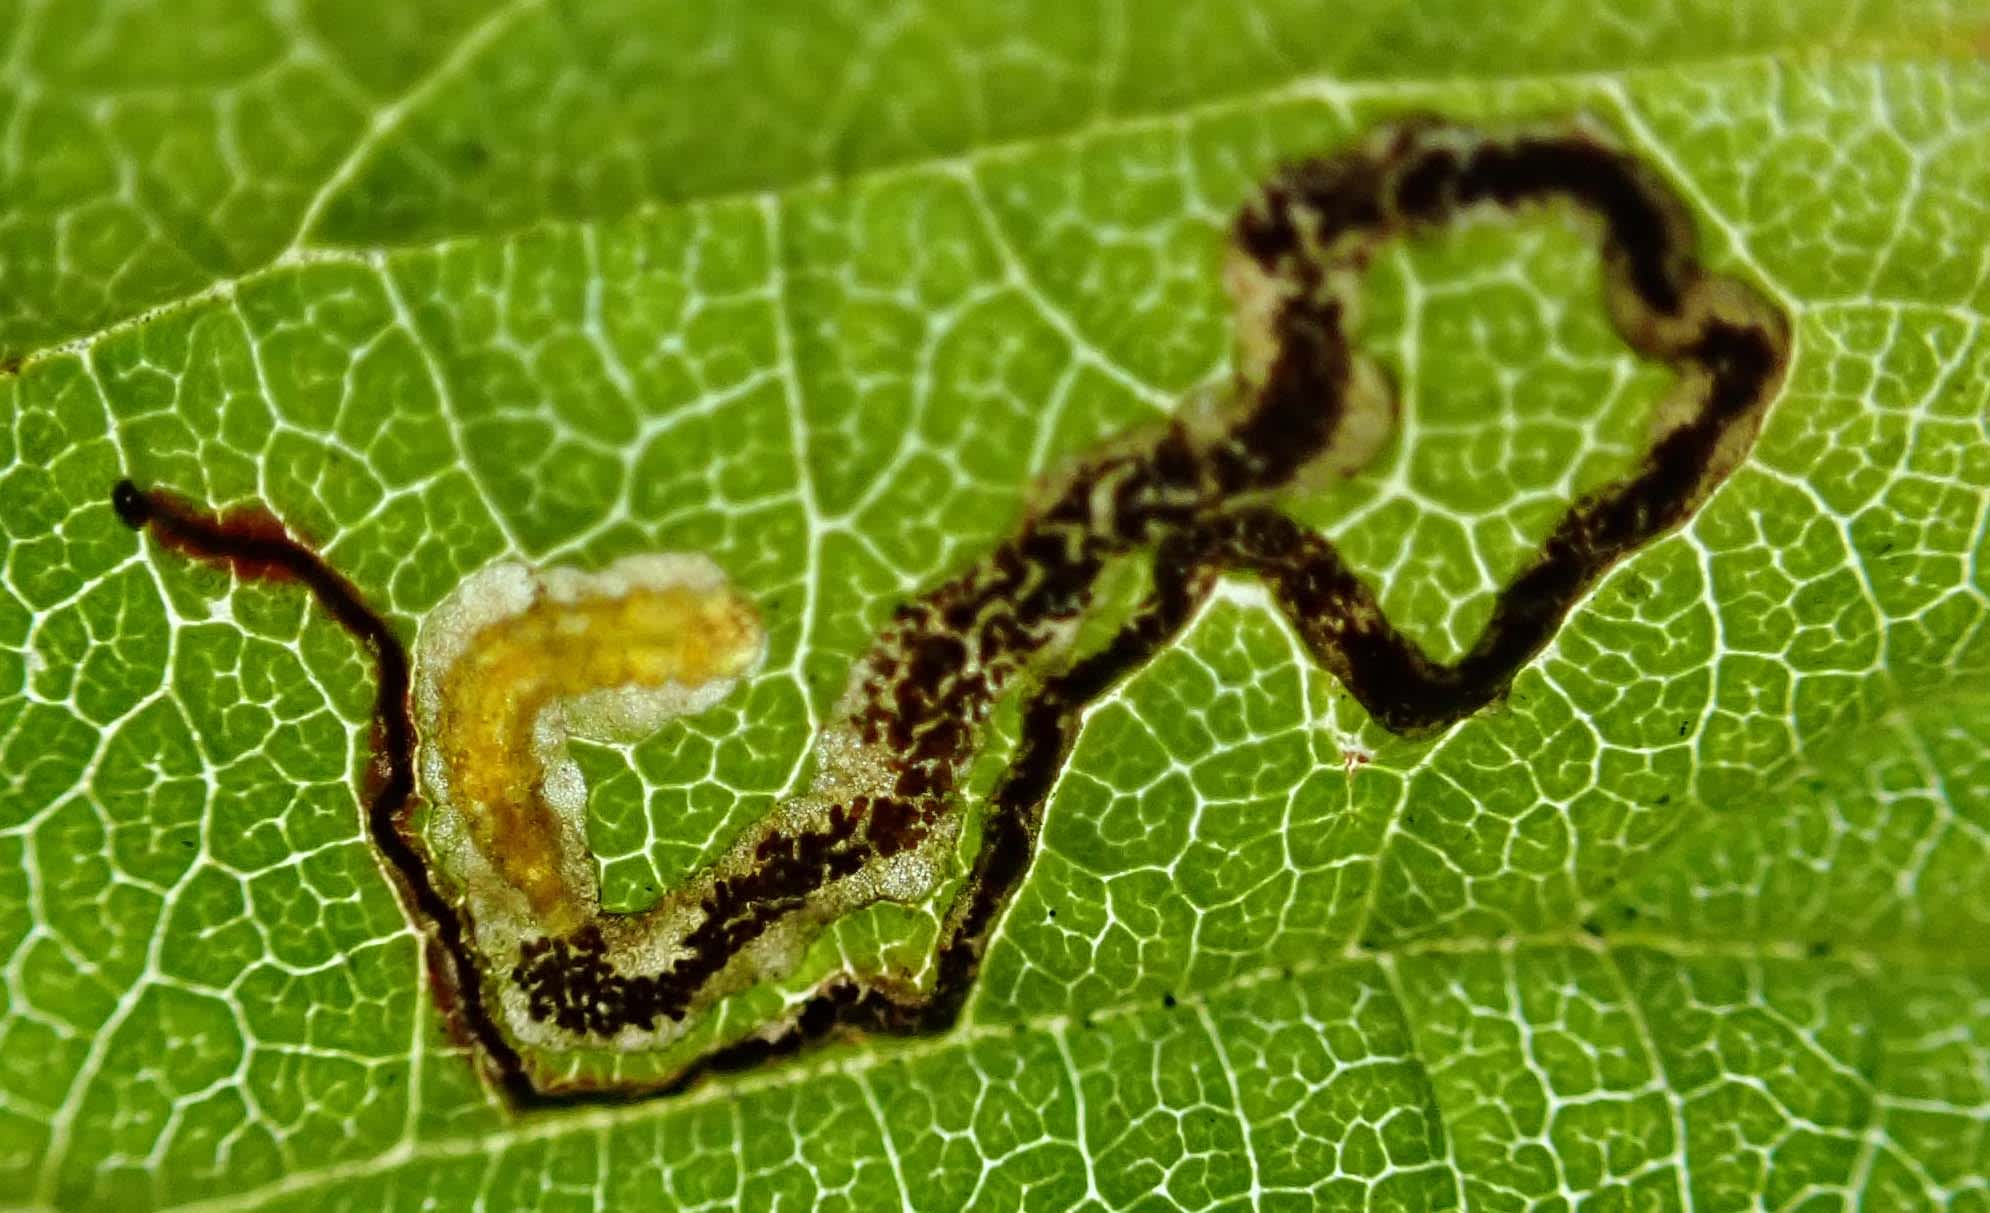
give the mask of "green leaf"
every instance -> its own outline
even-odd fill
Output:
[[[1990,1208],[1990,508],[1990,86],[1982,2],[1522,4],[1180,0],[1134,5],[804,2],[128,4],[0,0],[0,545],[0,1205],[77,1209],[768,1207]],[[1487,121],[1589,111],[1659,168],[1694,206],[1710,260],[1761,285],[1794,319],[1797,362],[1754,453],[1689,525],[1614,571],[1497,707],[1431,742],[1381,736],[1244,581],[1090,717],[962,1028],[911,1042],[857,1042],[627,1108],[517,1116],[497,1105],[440,1027],[411,929],[367,844],[354,798],[366,760],[370,668],[295,589],[244,584],[162,553],[118,524],[107,491],[125,474],[215,504],[266,502],[410,634],[462,576],[499,557],[589,564],[652,548],[707,551],[763,606],[771,629],[767,668],[725,704],[631,747],[583,748],[608,896],[633,906],[693,868],[790,785],[851,664],[895,604],[987,551],[1012,525],[1034,478],[1225,373],[1230,317],[1219,283],[1222,223],[1266,169],[1412,109]],[[1590,242],[1545,218],[1398,249],[1374,268],[1362,338],[1404,385],[1406,420],[1377,467],[1294,508],[1335,537],[1405,628],[1455,653],[1570,496],[1624,469],[1664,376],[1626,353],[1603,317]],[[933,910],[892,906],[846,921],[814,956],[919,955]]]

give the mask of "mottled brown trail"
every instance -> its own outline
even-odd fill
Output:
[[[899,608],[857,670],[841,723],[889,765],[888,785],[833,805],[797,830],[767,829],[755,844],[753,868],[711,881],[674,963],[656,972],[621,972],[603,941],[615,915],[529,943],[509,972],[481,970],[461,910],[439,891],[407,819],[414,764],[406,650],[348,583],[272,524],[214,521],[163,494],[118,486],[119,514],[177,550],[230,565],[240,576],[295,578],[376,657],[381,780],[368,817],[374,840],[424,931],[462,1032],[476,1042],[498,1084],[520,1105],[635,1097],[678,1089],[702,1073],[751,1065],[837,1031],[942,1032],[959,1018],[992,933],[1030,865],[1045,804],[1069,755],[1086,708],[1180,634],[1226,572],[1259,578],[1319,663],[1385,728],[1412,735],[1441,729],[1496,701],[1609,567],[1684,522],[1744,456],[1788,367],[1788,324],[1757,291],[1701,267],[1689,213],[1662,178],[1583,123],[1494,133],[1418,118],[1383,126],[1342,153],[1285,167],[1245,205],[1234,226],[1228,283],[1239,304],[1238,377],[1229,404],[1115,442],[1073,465],[989,557]],[[1584,214],[1599,232],[1609,316],[1633,351],[1673,368],[1679,381],[1637,466],[1624,479],[1574,502],[1496,602],[1485,630],[1456,662],[1436,662],[1386,618],[1374,593],[1326,540],[1275,509],[1276,498],[1318,475],[1354,472],[1378,449],[1396,405],[1383,377],[1351,344],[1346,322],[1365,267],[1382,244],[1489,211],[1517,212],[1554,202]],[[707,1005],[731,963],[766,933],[819,909],[823,889],[959,828],[961,786],[995,704],[1030,683],[1017,750],[982,814],[980,849],[944,919],[933,978],[921,987],[883,974],[836,973],[783,1021],[695,1060],[668,1081],[610,1089],[552,1084],[491,1015],[484,983],[516,982],[535,1016],[582,1041],[680,1020]],[[1138,550],[1154,554],[1152,592],[1118,634],[1090,655],[1069,659],[1069,643],[1109,563]]]

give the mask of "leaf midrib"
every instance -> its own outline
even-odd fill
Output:
[[[1966,53],[1970,41],[1961,31],[1942,26],[1931,46],[1906,33],[1841,41],[1820,40],[1767,51],[1683,58],[1654,67],[1451,78],[1434,77],[1355,81],[1306,74],[1254,89],[1244,89],[1173,108],[1114,114],[1007,140],[989,141],[929,156],[888,159],[849,173],[821,172],[742,190],[722,190],[647,201],[627,211],[582,218],[548,217],[524,224],[456,233],[431,240],[369,245],[312,244],[303,232],[299,240],[258,266],[212,281],[199,289],[131,311],[90,332],[56,340],[14,356],[0,372],[21,375],[36,364],[68,354],[84,354],[105,341],[193,307],[232,299],[236,292],[279,274],[327,263],[382,268],[388,260],[411,254],[437,253],[471,243],[505,243],[534,235],[666,216],[729,202],[787,198],[819,190],[860,188],[901,178],[962,170],[1097,139],[1145,133],[1286,102],[1316,100],[1341,108],[1378,99],[1411,99],[1468,85],[1489,89],[1542,85],[1599,87],[1692,72],[1722,72],[1792,61],[1883,62],[1899,57]]]

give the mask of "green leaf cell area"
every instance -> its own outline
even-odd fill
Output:
[[[1400,734],[1434,733],[1496,700],[1607,568],[1681,522],[1745,456],[1786,371],[1788,322],[1749,286],[1704,272],[1684,206],[1636,161],[1580,127],[1493,135],[1427,118],[1377,128],[1358,149],[1289,166],[1243,208],[1227,273],[1242,321],[1234,398],[1076,460],[990,556],[898,609],[858,666],[821,737],[811,784],[734,838],[715,862],[638,912],[605,913],[580,825],[563,829],[556,778],[527,754],[582,711],[571,696],[674,688],[689,709],[707,681],[734,680],[764,648],[757,624],[729,604],[717,569],[592,591],[550,583],[508,589],[481,575],[424,629],[423,655],[448,667],[412,679],[407,649],[346,580],[266,518],[216,519],[121,480],[112,502],[126,524],[247,578],[296,579],[374,660],[377,760],[368,831],[428,938],[443,1010],[512,1102],[527,1107],[672,1092],[707,1069],[733,1070],[800,1047],[836,1028],[923,1034],[954,1028],[1000,918],[1026,874],[1047,802],[1088,708],[1192,622],[1226,570],[1257,574],[1296,634],[1380,726]],[[1260,503],[1311,479],[1360,471],[1379,452],[1398,407],[1380,370],[1347,337],[1362,274],[1383,241],[1489,210],[1514,211],[1559,201],[1578,206],[1601,232],[1609,313],[1629,345],[1679,372],[1653,421],[1654,439],[1626,478],[1576,501],[1494,603],[1483,633],[1457,661],[1441,664],[1395,626],[1331,543]],[[933,895],[963,834],[962,786],[1002,694],[1032,672],[1014,755],[979,816],[973,853],[944,913],[930,972],[836,972],[772,1021],[646,1073],[626,1058],[641,1047],[666,1051],[726,997],[789,974],[826,925],[879,901],[915,904]],[[1065,657],[1112,561],[1152,550],[1151,590],[1096,651]],[[439,756],[419,764],[446,825],[415,826],[418,714]],[[434,869],[453,845],[464,894],[451,898]],[[608,1054],[592,1071],[537,1056],[558,1049]],[[643,712],[633,741],[678,711]],[[566,817],[584,818],[584,793],[575,789]]]
[[[219,0],[194,14],[25,3],[0,15],[0,82],[16,132],[0,181],[0,434],[0,1208],[1731,1208],[1972,1207],[1990,1200],[1984,867],[1990,859],[1986,269],[1985,13],[1958,5],[1561,14],[1383,5],[1323,23],[1313,5],[1170,5],[1167,14],[951,7],[461,4],[405,18],[313,3],[266,11]],[[449,616],[496,586],[517,610],[456,658],[583,678],[518,639],[599,629],[647,644],[578,648],[711,675],[677,697],[572,698],[568,732],[518,732],[542,776],[496,802],[435,781]],[[692,94],[737,120],[691,123]]]

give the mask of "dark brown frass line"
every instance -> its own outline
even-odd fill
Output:
[[[407,650],[386,619],[370,607],[350,582],[288,533],[273,516],[258,508],[215,517],[162,490],[142,490],[126,479],[113,486],[112,503],[120,519],[135,530],[149,530],[163,546],[196,559],[222,565],[242,579],[303,583],[327,614],[372,656],[377,690],[373,708],[373,761],[368,780],[371,792],[366,815],[369,836],[397,880],[403,899],[424,930],[429,966],[442,980],[437,993],[456,1001],[462,1023],[485,1054],[508,1100],[524,1108],[548,1102],[529,1078],[520,1055],[488,1013],[474,957],[465,939],[465,924],[434,883],[411,840],[416,738],[409,700],[411,670]]]
[[[840,973],[761,1033],[710,1052],[664,1083],[616,1088],[542,1084],[490,1011],[479,963],[465,914],[438,889],[410,821],[416,760],[407,649],[350,584],[263,512],[217,519],[167,494],[120,482],[112,497],[120,518],[169,547],[251,578],[298,580],[374,658],[378,683],[369,832],[428,942],[429,968],[450,1021],[475,1044],[504,1095],[518,1107],[618,1101],[679,1090],[705,1073],[745,1068],[840,1030],[932,1034],[957,1022],[993,929],[1029,867],[1045,803],[1070,753],[1085,709],[1181,633],[1226,570],[1258,576],[1319,663],[1382,725],[1401,734],[1435,731],[1491,703],[1550,641],[1569,610],[1617,560],[1682,523],[1743,457],[1788,367],[1788,324],[1756,291],[1700,267],[1690,217],[1662,180],[1587,126],[1566,125],[1498,134],[1418,118],[1384,126],[1349,150],[1281,170],[1240,213],[1232,237],[1243,326],[1238,401],[1218,419],[1181,419],[1081,462],[985,561],[899,609],[867,660],[851,721],[859,735],[892,754],[895,792],[850,804],[835,833],[769,838],[766,870],[715,891],[681,961],[658,975],[623,975],[602,968],[597,935],[540,941],[508,976],[531,996],[534,1016],[597,1035],[683,1017],[702,985],[813,889],[925,838],[936,803],[950,803],[991,704],[1020,678],[1036,676],[1013,759],[982,815],[982,841],[942,927],[930,989]],[[1559,199],[1601,228],[1607,306],[1619,332],[1640,355],[1672,365],[1681,381],[1639,466],[1624,480],[1574,503],[1520,574],[1500,592],[1485,631],[1458,661],[1439,664],[1396,628],[1329,542],[1266,504],[1266,499],[1358,440],[1363,367],[1344,330],[1359,275],[1380,244],[1489,208],[1512,210]],[[1098,650],[1045,675],[1038,665],[1086,608],[1107,561],[1140,548],[1154,552],[1153,592],[1119,633]]]

